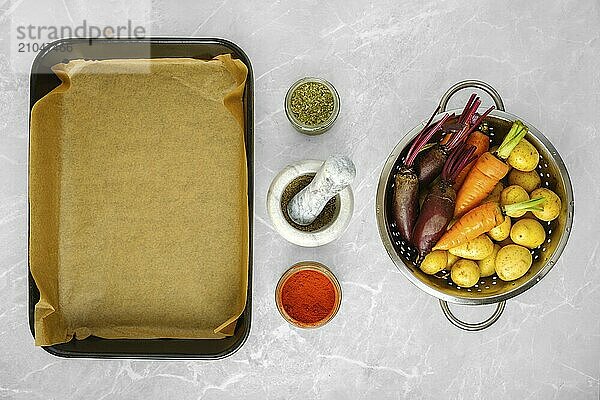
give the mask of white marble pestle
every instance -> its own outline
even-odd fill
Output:
[[[289,217],[296,223],[300,225],[308,225],[312,223],[322,211],[328,201],[341,191],[351,184],[355,177],[356,173],[354,164],[348,157],[341,155],[331,155],[323,164],[309,185],[299,192],[288,204],[287,209]]]

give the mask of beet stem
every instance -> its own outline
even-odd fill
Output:
[[[466,134],[467,137],[479,127],[483,121],[485,117],[487,117],[491,111],[495,109],[495,108],[496,107],[492,106],[482,114],[471,127],[468,131],[467,136]]]
[[[470,108],[466,109],[461,115],[462,123],[462,127],[460,131],[452,136],[446,145],[446,148],[451,151],[459,143],[463,141],[466,137],[466,132],[470,126],[469,122],[474,114],[481,103],[480,97],[476,97],[474,102],[470,106]]]
[[[429,139],[424,143],[420,143],[422,140],[422,138],[427,136],[426,132],[427,132],[432,120],[438,112],[440,107],[438,106],[433,113],[428,121],[420,132],[415,138],[407,154],[406,158],[405,165],[409,167],[412,166],[412,163],[409,164],[408,161],[413,154],[417,154],[422,146],[429,141]]]
[[[481,99],[479,98],[477,98],[465,118],[465,125],[466,125],[470,126],[471,124],[472,118],[475,113],[480,105],[481,105]]]
[[[470,126],[470,125],[466,123],[458,133],[454,134],[446,144],[446,148],[450,151],[454,149],[457,145],[465,140],[468,135],[466,134]],[[472,117],[472,113],[470,111],[467,121]],[[476,99],[475,104],[480,100]]]
[[[431,138],[441,127],[446,121],[450,117],[449,114],[445,114],[439,122],[425,134],[421,137],[419,137],[423,132],[423,131],[417,136],[417,140],[413,144],[410,149],[404,164],[408,167],[412,167],[415,159],[419,151]],[[416,147],[415,145],[418,140],[419,143]]]
[[[442,170],[442,180],[452,185],[455,181],[458,175],[466,165],[473,161],[476,157],[473,155],[476,149],[474,145],[469,145],[463,142],[458,145],[451,153]]]
[[[474,92],[470,97],[467,103],[464,108],[462,113],[458,121],[459,125],[460,124],[464,123],[464,117],[469,109],[471,108],[472,103],[476,97],[476,95]]]
[[[474,154],[476,150],[475,146],[467,145],[459,157],[457,157],[456,165],[454,167],[450,172],[449,181],[454,184],[458,176],[463,169],[477,158]]]

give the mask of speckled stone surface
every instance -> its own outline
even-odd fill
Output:
[[[442,399],[598,399],[600,395],[600,214],[599,150],[600,68],[600,3],[596,1],[433,1],[291,0],[269,1],[155,1],[9,0],[0,5],[0,214],[0,397],[14,399],[310,399]],[[34,346],[27,322],[27,206],[28,70],[33,54],[18,52],[18,25],[79,25],[85,18],[89,24],[126,24],[128,18],[154,35],[226,37],[240,45],[252,59],[255,76],[255,241],[252,330],[246,345],[232,357],[218,362],[183,361],[85,360],[59,359]],[[455,82],[470,78],[486,80],[500,92],[508,110],[538,127],[556,145],[570,172],[575,194],[575,220],[570,242],[555,268],[533,288],[507,303],[505,313],[495,325],[479,334],[459,331],[443,317],[437,301],[410,284],[394,267],[377,236],[374,200],[378,178],[386,157],[404,133],[429,116],[443,92]],[[356,164],[355,209],[351,225],[339,240],[317,249],[303,248],[288,243],[272,229],[265,210],[265,196],[273,176],[292,160],[326,158],[333,150],[349,155]],[[281,274],[293,263],[310,258],[330,266],[344,288],[341,309],[332,322],[319,330],[301,331],[290,327],[278,314],[274,301],[274,288]],[[287,87],[299,78],[308,75],[320,76],[333,83],[341,95],[341,113],[335,126],[322,137],[305,137],[291,127],[282,110]],[[492,307],[468,309],[454,306],[458,315],[473,321],[488,316]],[[452,100],[451,106],[460,106],[468,96],[466,91]]]

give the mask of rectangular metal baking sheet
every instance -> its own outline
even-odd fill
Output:
[[[30,110],[37,101],[60,84],[60,80],[50,69],[54,64],[76,59],[90,59],[94,60],[124,58],[169,58],[188,57],[200,59],[210,59],[220,54],[228,53],[240,60],[248,67],[248,75],[243,99],[245,116],[245,139],[248,174],[248,199],[249,243],[248,286],[245,310],[238,320],[234,335],[223,339],[105,339],[92,336],[82,340],[72,340],[67,343],[42,347],[50,353],[62,357],[113,358],[218,359],[230,355],[242,346],[248,337],[251,321],[252,266],[253,244],[252,239],[253,221],[253,75],[250,62],[245,53],[236,45],[224,39],[208,38],[146,38],[142,39],[65,39],[54,42],[43,48],[33,62],[30,79]],[[34,308],[39,299],[39,291],[30,273],[29,276],[29,301],[28,308],[30,329],[34,336]]]

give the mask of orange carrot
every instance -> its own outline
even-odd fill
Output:
[[[478,158],[484,153],[488,151],[489,147],[490,140],[488,136],[479,131],[475,131],[467,139],[466,143],[475,146],[476,149],[474,155]],[[475,160],[468,164],[459,174],[455,182],[454,187],[457,189],[461,187],[468,173],[472,168],[477,160]]]
[[[503,221],[504,217],[498,203],[485,203],[468,212],[463,216],[442,236],[433,249],[434,250],[447,250],[465,243],[486,232],[492,229]]]
[[[530,211],[543,209],[542,205],[546,199],[542,197],[538,197],[533,199],[518,203],[503,206],[502,208],[495,202],[485,203],[469,211],[454,223],[448,231],[447,230],[433,248],[433,250],[447,250],[468,242],[492,229],[502,223],[504,219],[504,214],[522,210]]]
[[[459,217],[463,215],[477,206],[490,194],[497,183],[508,173],[509,169],[508,165],[503,161],[508,157],[514,148],[525,135],[529,129],[519,121],[516,121],[498,149],[495,156],[488,152],[483,153],[475,163],[467,175],[457,194],[454,216]]]
[[[491,192],[496,184],[508,173],[509,169],[508,165],[494,156],[490,152],[485,152],[478,158],[470,172],[467,175],[463,184],[457,194],[454,216],[459,217],[482,202]]]

